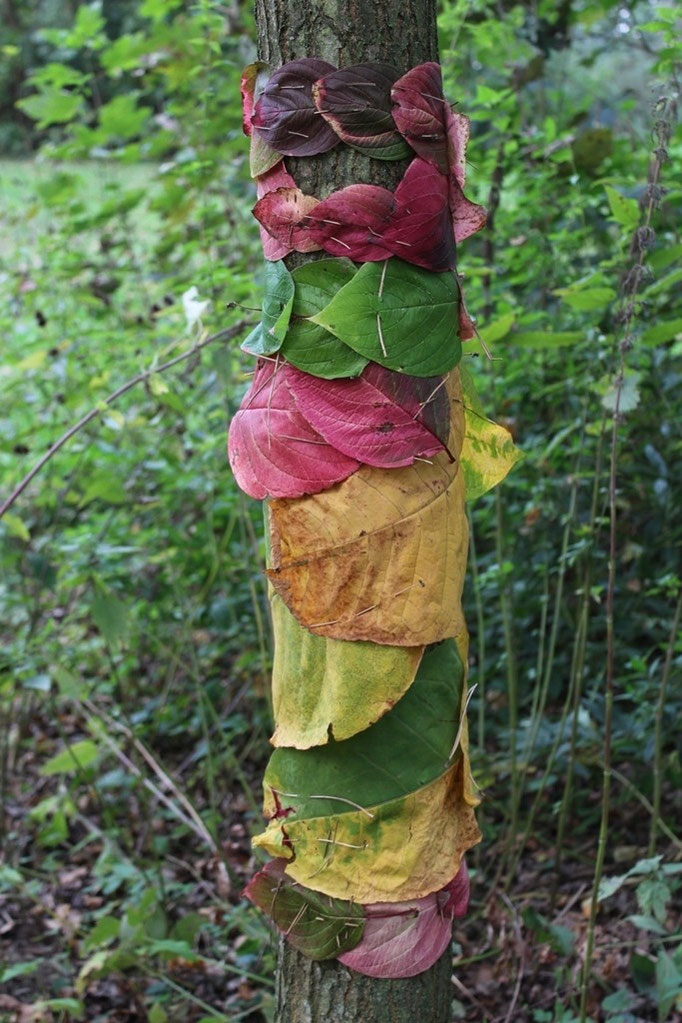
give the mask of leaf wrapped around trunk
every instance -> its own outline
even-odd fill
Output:
[[[318,324],[309,319],[329,303],[339,289],[353,278],[357,268],[349,259],[317,259],[296,269],[292,274],[295,284],[295,292],[290,325],[281,351],[288,361],[301,370],[326,379],[357,376],[367,364],[368,360]]]
[[[341,953],[354,947],[361,939],[365,923],[363,908],[351,902],[334,899],[298,885],[284,874],[285,860],[277,859],[270,862],[254,876],[244,890],[243,895],[267,914],[294,947],[313,960],[322,960],[336,957]]]
[[[366,975],[381,978],[397,978],[414,976],[430,968],[447,948],[451,940],[453,919],[466,914],[469,897],[469,883],[466,865],[463,859],[458,873],[446,887],[422,898],[393,904],[375,903],[364,907],[366,921],[362,939],[352,950],[339,955],[339,960],[352,969]]]
[[[398,71],[390,65],[379,63],[364,63],[330,72],[313,86],[313,96],[318,110],[343,142],[376,159],[397,160],[410,156],[410,149],[396,128],[391,111],[391,87],[398,77]]]
[[[239,487],[254,498],[277,497],[294,497],[318,492],[346,478],[358,468],[359,462],[331,447],[297,410],[291,393],[286,385],[287,365],[273,360],[264,360],[259,363],[250,388],[230,425],[228,436],[228,456]]]
[[[303,749],[325,744],[332,739],[345,740],[373,724],[395,705],[414,681],[424,647],[392,647],[363,642],[347,642],[316,636],[298,624],[276,593],[270,593],[274,638],[274,658],[272,680],[273,709],[276,725],[271,741],[273,745]]]
[[[282,261],[266,263],[264,277],[264,295],[262,305],[262,320],[250,333],[242,343],[242,349],[254,355],[271,355],[278,351],[286,335],[294,299],[294,281]]]
[[[288,860],[287,873],[298,882],[330,895],[362,902],[393,902],[422,897],[446,885],[458,870],[462,853],[480,838],[463,785],[469,769],[464,747],[457,747],[462,730],[458,708],[463,706],[463,668],[453,640],[426,651],[414,682],[396,706],[371,727],[347,740],[308,750],[278,749],[273,753],[264,778],[265,812],[272,818],[266,831],[254,839],[254,844]]]
[[[452,423],[448,449],[431,460],[388,471],[364,466],[342,483],[318,495],[291,501],[270,502],[271,567],[267,576],[300,623],[317,634],[345,640],[368,640],[388,645],[418,646],[464,633],[461,595],[467,557],[468,531],[464,505],[464,485],[457,460],[463,438],[463,413],[457,377],[452,386]]]
[[[283,155],[304,157],[326,152],[341,141],[332,128],[319,113],[313,101],[312,86],[316,81],[335,69],[322,59],[305,58],[289,62],[274,72],[267,82],[256,104],[251,121],[256,134],[271,147]]]
[[[513,467],[524,455],[515,445],[511,435],[507,429],[493,422],[486,416],[469,371],[461,368],[462,391],[465,413],[465,435],[460,456],[461,466],[465,481],[467,501],[477,498],[501,482]]]
[[[341,288],[327,306],[311,318],[361,355],[388,368],[418,376],[433,376],[447,373],[460,361],[461,345],[459,337],[459,290],[453,273],[431,273],[394,258],[381,264],[365,263],[348,284]]]
[[[326,381],[290,367],[286,375],[286,383],[302,416],[336,449],[364,464],[388,468],[410,465],[416,457],[427,457],[443,450],[449,432],[450,406],[444,378],[436,377],[409,377],[389,370],[371,362],[359,377],[354,379]]]

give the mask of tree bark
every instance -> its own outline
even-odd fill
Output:
[[[260,58],[275,67],[297,58],[318,57],[338,67],[371,61],[391,63],[401,74],[418,64],[438,58],[435,0],[255,0]],[[276,992],[276,1023],[449,1023],[451,996],[451,957],[449,949],[432,968],[416,977],[398,980],[379,980],[356,974],[336,961],[312,962],[281,939],[279,950]],[[354,183],[369,183],[395,189],[409,161],[380,161],[364,155],[342,144],[327,153],[308,158],[286,158],[286,164],[300,189],[321,199],[338,189]],[[285,260],[289,268],[325,253],[293,254]]]

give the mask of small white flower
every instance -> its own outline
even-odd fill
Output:
[[[210,300],[198,300],[198,288],[194,285],[182,294],[182,304],[188,328],[190,331],[197,323],[201,324],[201,317],[210,304]]]

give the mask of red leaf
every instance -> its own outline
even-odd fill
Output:
[[[375,185],[355,184],[335,192],[317,206],[308,218],[310,235],[324,250],[331,254],[365,262],[378,261],[389,257],[392,253],[383,240],[383,234],[393,212],[395,204],[393,193],[389,190]]]
[[[233,473],[241,489],[254,498],[276,497],[291,498],[319,492],[348,477],[359,467],[359,463],[329,446],[298,412],[285,380],[292,368],[282,362],[276,364],[274,360],[261,360],[258,365],[252,384],[230,426],[228,440],[228,454]]]
[[[461,341],[466,341],[470,340],[476,336],[476,330],[473,321],[469,315],[462,297],[460,293],[459,318],[459,337]]]
[[[251,121],[255,105],[263,90],[270,74],[269,66],[263,62],[257,61],[245,67],[242,73],[240,84],[240,88],[242,99],[242,109],[243,117],[242,124],[244,134],[249,138],[252,134],[252,126]]]
[[[295,188],[296,184],[292,176],[287,171],[283,160],[281,160],[264,174],[256,178],[257,194],[259,200],[269,193],[282,187],[287,188]],[[274,238],[263,227],[259,225],[260,232],[265,258],[271,261],[276,261],[282,258],[292,251],[290,246],[285,243]]]
[[[312,86],[317,80],[335,69],[325,61],[309,58],[288,62],[272,74],[256,104],[252,119],[252,123],[258,135],[266,141],[271,147],[284,155],[309,156],[325,152],[334,147],[339,141],[338,136],[319,113],[314,104],[312,96]]]
[[[448,156],[450,169],[460,187],[464,189],[466,174],[466,150],[470,133],[470,121],[465,115],[455,112],[446,104],[446,120]]]
[[[448,174],[450,170],[447,139],[446,112],[449,108],[443,94],[440,64],[427,62],[412,69],[395,82],[391,93],[394,103],[393,116],[396,126],[419,156],[433,164],[443,174]]]
[[[398,159],[409,154],[409,150],[396,128],[391,111],[391,87],[399,74],[392,66],[381,63],[365,63],[331,72],[313,86],[313,97],[319,111],[342,141],[377,158]]]
[[[414,976],[430,968],[450,944],[453,917],[464,915],[468,906],[469,884],[466,867],[463,860],[458,874],[446,888],[423,898],[400,903],[378,903],[365,906],[366,922],[363,937],[355,948],[338,956],[340,961],[355,971],[369,976],[388,979]]]
[[[455,241],[458,243],[479,230],[486,224],[487,213],[484,207],[472,202],[465,197],[460,186],[455,177],[451,175],[449,200],[454,232]]]
[[[325,380],[297,370],[287,372],[287,385],[301,414],[333,447],[365,464],[386,468],[411,465],[416,456],[427,457],[441,451],[447,438],[450,414],[448,396],[441,377],[417,378],[391,371],[371,362],[359,378]]]
[[[455,268],[455,248],[449,204],[448,178],[439,172],[432,164],[420,158],[415,158],[408,167],[395,193],[395,210],[390,224],[384,232],[383,237],[386,245],[396,255],[406,261],[433,271],[443,271]]]
[[[280,187],[267,193],[261,198],[253,209],[254,216],[271,237],[287,247],[287,251],[309,252],[320,248],[319,244],[311,238],[307,223],[302,226],[308,215],[320,202],[316,198],[306,195],[297,187]]]

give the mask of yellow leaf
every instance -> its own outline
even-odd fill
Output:
[[[463,853],[482,838],[472,810],[464,798],[464,760],[460,757],[450,769],[433,782],[407,795],[365,810],[299,820],[272,819],[264,833],[254,838],[253,844],[273,856],[287,858],[287,875],[303,885],[333,897],[353,900],[362,903],[399,901],[422,897],[445,886],[457,874]]]
[[[317,636],[300,626],[277,595],[272,592],[271,601],[275,646],[272,685],[273,705],[276,727],[271,740],[273,745],[303,749],[326,744],[331,736],[337,740],[346,739],[370,726],[396,703],[413,682],[423,653],[423,647],[392,647],[360,642],[346,642]]]
[[[460,456],[462,470],[466,486],[466,500],[472,500],[487,492],[504,479],[516,462],[523,457],[523,453],[516,447],[508,430],[488,419],[484,412],[470,374],[463,366],[461,374],[465,415],[465,435]]]
[[[346,480],[318,495],[290,500],[271,500],[269,510],[271,553],[269,579],[297,620],[317,635],[344,640],[365,640],[392,646],[420,646],[455,636],[466,630],[460,601],[467,558],[468,532],[464,503],[464,479],[458,471],[464,424],[458,373],[451,375],[452,421],[448,447],[455,460],[445,452],[405,468],[387,470],[364,466]]]

